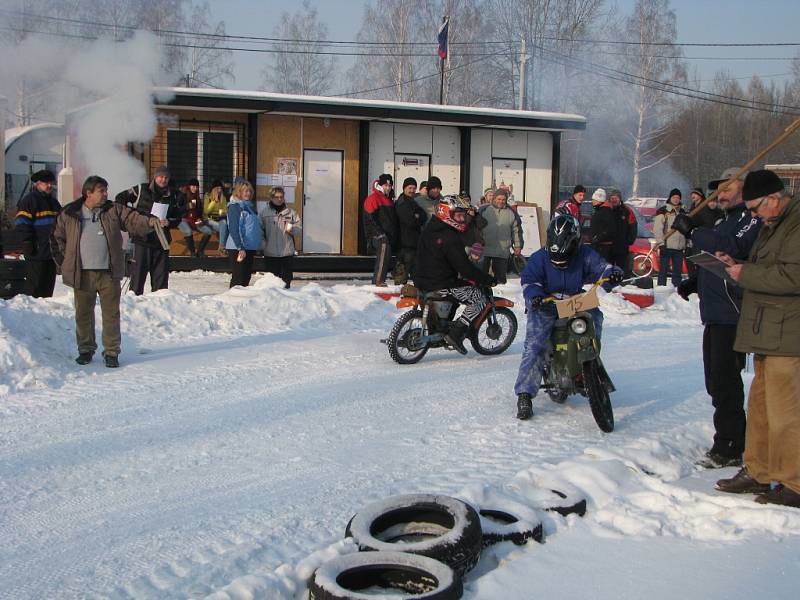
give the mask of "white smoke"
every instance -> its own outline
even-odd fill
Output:
[[[51,121],[65,123],[70,140],[68,160],[75,170],[76,184],[82,183],[83,177],[94,174],[107,178],[112,194],[145,179],[143,163],[128,155],[128,142],[149,142],[156,131],[156,118],[153,103],[153,86],[165,84],[162,68],[162,48],[156,36],[141,30],[128,40],[120,42],[102,39],[88,43],[41,35],[30,36],[15,46],[3,45],[0,49],[5,55],[0,68],[0,94],[19,99],[22,90],[35,121]]]

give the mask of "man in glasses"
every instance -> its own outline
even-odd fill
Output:
[[[700,270],[678,285],[678,294],[688,302],[691,293],[697,293],[700,299],[700,317],[704,326],[703,339],[703,361],[706,389],[714,408],[713,420],[714,430],[713,444],[699,464],[707,468],[718,468],[740,466],[745,445],[746,417],[744,406],[744,386],[741,375],[745,362],[745,354],[733,350],[741,308],[743,291],[740,287],[705,269]],[[761,227],[761,221],[746,208],[742,197],[743,179],[732,179],[740,169],[733,168],[724,171],[720,179],[709,182],[708,187],[712,190],[720,189],[718,197],[723,217],[712,226],[698,226],[698,221],[685,214],[676,216],[672,226],[691,241],[695,252],[705,251],[712,254],[723,252],[736,260],[746,260]]]
[[[773,171],[763,170],[750,173],[744,182],[743,201],[750,212],[761,219],[763,226],[754,244],[748,261],[740,264],[726,254],[719,256],[730,265],[726,272],[745,290],[735,344],[736,351],[754,353],[755,374],[749,393],[744,467],[733,478],[717,481],[717,489],[733,493],[757,493],[756,502],[789,506],[800,508],[800,202],[785,192],[782,181]]]

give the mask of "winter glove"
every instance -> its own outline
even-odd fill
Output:
[[[381,233],[377,235],[374,238],[375,241],[381,243],[387,241],[388,237],[385,233]]]
[[[677,292],[680,297],[689,302],[689,296],[693,293],[697,293],[697,277],[691,277],[680,282],[677,287]]]
[[[673,229],[677,231],[686,237],[690,237],[692,231],[695,227],[691,219],[688,215],[683,213],[679,213],[675,218],[671,227]]]
[[[621,284],[623,280],[623,273],[620,271],[613,271],[607,278],[609,283],[616,286]]]
[[[530,300],[529,305],[530,310],[539,310],[543,307],[545,298],[542,296],[535,296]]]

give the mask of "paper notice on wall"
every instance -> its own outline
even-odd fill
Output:
[[[165,220],[167,217],[167,213],[169,208],[169,204],[163,203],[153,202],[151,209],[151,215],[157,216],[161,220]]]
[[[295,193],[296,187],[284,187],[285,199],[286,204],[293,204],[295,201]]]
[[[282,176],[282,183],[283,187],[296,187],[298,178],[296,174],[286,174]]]
[[[256,186],[268,186],[272,185],[271,182],[271,174],[263,173],[256,173]]]

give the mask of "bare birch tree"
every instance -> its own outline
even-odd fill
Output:
[[[321,49],[319,45],[312,42],[326,40],[329,28],[319,18],[316,8],[312,8],[308,0],[304,0],[302,6],[294,13],[283,12],[279,23],[273,30],[274,36],[288,41],[273,45],[273,49],[285,51],[285,53],[275,53],[262,72],[264,89],[284,93],[311,95],[322,95],[329,92],[336,76],[337,62],[334,57],[311,53]]]
[[[189,31],[207,33],[212,35],[190,38],[184,38],[188,46],[196,46],[184,48],[178,66],[181,75],[185,77],[185,84],[189,87],[209,87],[224,88],[226,81],[234,81],[232,55],[232,51],[223,49],[226,43],[226,27],[224,21],[218,21],[214,26],[210,24],[211,17],[208,2],[192,5],[188,23]]]
[[[627,19],[626,30],[629,40],[638,43],[629,47],[623,61],[624,70],[638,76],[639,84],[623,96],[632,110],[632,117],[623,142],[631,164],[632,174],[631,193],[638,196],[642,174],[667,160],[678,150],[678,146],[667,144],[674,106],[662,84],[680,84],[686,81],[685,67],[680,59],[664,57],[680,56],[681,49],[673,44],[677,37],[676,15],[669,7],[669,0],[637,0],[631,16]]]

